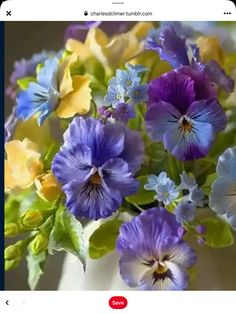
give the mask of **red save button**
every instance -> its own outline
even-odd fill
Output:
[[[127,306],[128,302],[126,298],[122,296],[114,296],[110,298],[109,302],[109,306],[113,309],[123,309]]]

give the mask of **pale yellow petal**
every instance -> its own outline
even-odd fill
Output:
[[[136,36],[138,40],[142,40],[146,37],[150,30],[154,28],[154,26],[152,22],[138,22],[138,23],[134,25],[134,26],[131,30],[132,33]]]
[[[39,148],[41,152],[45,152],[50,144],[52,139],[51,136],[50,124],[50,120],[48,119],[47,118],[41,126],[38,125],[36,117],[33,117],[25,121],[18,121],[16,127],[13,137],[13,139],[22,140],[27,137],[28,138],[36,144]]]
[[[66,43],[66,50],[70,51],[75,53],[79,59],[80,60],[83,62],[87,59],[92,55],[90,49],[83,43],[74,39],[68,39]]]
[[[10,191],[24,189],[30,186],[34,181],[35,177],[41,173],[43,167],[42,163],[40,159],[40,153],[38,151],[37,145],[26,138],[23,141],[15,140],[6,143],[5,147],[7,158],[5,161],[5,190]]]
[[[209,36],[201,36],[197,38],[196,43],[200,50],[200,54],[202,61],[206,63],[210,61],[214,60],[220,64],[222,67],[224,64],[225,58],[225,54],[220,42],[218,38],[217,37]]]
[[[71,66],[77,61],[77,55],[74,53],[70,54],[72,55],[67,56],[64,58],[59,66],[58,73],[59,90],[60,94],[60,98],[63,98],[73,90],[73,83],[70,71]]]
[[[59,195],[61,192],[61,188],[54,175],[50,172],[39,176],[35,179],[35,183],[37,191],[36,191],[39,196],[46,201],[50,201],[51,202],[55,200]]]
[[[79,76],[73,76],[73,86],[74,90],[61,100],[59,105],[56,110],[56,114],[61,118],[67,118],[72,117],[76,114],[84,115],[88,113],[90,109],[91,91],[90,86],[89,88],[90,80],[87,76],[83,76],[77,75]]]

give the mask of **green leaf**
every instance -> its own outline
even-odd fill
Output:
[[[46,253],[44,252],[41,253],[37,255],[33,255],[31,252],[31,250],[29,250],[29,253],[27,257],[26,256],[28,271],[28,283],[31,290],[35,290],[35,289],[40,278],[43,273],[43,268],[45,261],[46,257]]]
[[[214,248],[222,248],[231,246],[234,242],[234,238],[229,225],[223,221],[217,218],[209,217],[208,217],[201,220],[201,224],[203,224],[207,229],[206,233],[204,235],[206,241],[206,245],[207,245]]]
[[[31,82],[35,82],[36,81],[35,77],[25,77],[21,79],[19,79],[17,80],[17,84],[20,88],[22,90],[27,90],[29,86],[29,85]]]
[[[96,230],[94,232],[90,237],[89,240],[89,256],[93,259],[97,259],[111,252],[115,249],[116,240],[119,234],[119,229],[120,227],[123,223],[123,221],[115,219],[115,220],[108,221],[103,224]]]
[[[217,177],[217,173],[212,173],[214,174],[211,174],[208,176],[206,181],[202,187],[203,190],[206,195],[209,195],[211,191],[211,187],[213,183],[216,179]]]
[[[71,253],[75,255],[79,258],[83,265],[85,270],[85,260],[86,252],[83,240],[83,229],[81,223],[72,216],[68,210],[62,206],[56,211],[55,223],[51,232],[48,246],[48,250],[50,254],[54,254],[54,250],[59,251],[64,250]]]
[[[146,184],[148,180],[148,176],[147,175],[145,176],[140,176],[138,179],[139,183],[140,181],[140,185],[139,189],[135,195],[130,196],[126,197],[126,201],[127,201],[130,203],[140,205],[145,205],[153,202],[154,200],[155,192],[153,191],[148,191],[144,189],[144,185]]]

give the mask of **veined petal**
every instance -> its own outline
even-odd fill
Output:
[[[84,182],[88,178],[91,173],[92,169],[92,154],[91,150],[88,146],[82,145],[78,145],[68,149],[66,148],[62,148],[59,153],[56,154],[52,163],[52,170],[56,177],[57,177],[58,181],[64,184],[71,181]],[[60,170],[63,169],[63,171]]]
[[[236,182],[229,178],[225,178],[221,177],[222,178],[218,178],[213,184],[212,187],[212,191],[210,195],[209,203],[211,208],[216,212],[221,215],[226,213],[230,213],[230,212],[236,215]]]
[[[181,116],[180,112],[173,106],[169,103],[167,102],[161,101],[156,103],[155,103],[151,106],[148,109],[146,116],[146,125],[147,131],[152,140],[156,141],[161,140],[163,139],[163,135],[170,129],[174,127],[178,122],[178,121]]]
[[[226,151],[219,157],[217,167],[217,172],[220,177],[225,177],[231,179],[236,182],[236,146],[234,146],[234,147],[226,149]]]
[[[26,120],[31,117],[39,111],[41,111],[42,106],[46,103],[47,103],[49,95],[47,89],[37,83],[31,82],[28,89],[19,93],[17,97],[17,101],[16,112],[18,118],[21,119]]]
[[[88,113],[90,109],[90,101],[92,97],[91,94],[91,90],[89,86],[90,82],[89,78],[85,76],[81,76],[77,75],[79,76],[73,76],[72,81],[73,79],[73,91],[72,91],[68,94],[61,100],[57,109],[56,110],[57,115],[61,118],[67,118],[72,117],[76,114],[84,115]]]
[[[178,125],[177,125],[164,134],[163,140],[165,148],[173,154],[177,158],[181,160],[189,160],[201,158],[207,155],[214,139],[214,129],[210,123],[202,122],[192,121],[192,130],[188,131],[182,131]]]
[[[187,114],[190,118],[198,122],[204,122],[209,123],[214,127],[215,131],[221,131],[225,129],[227,122],[227,117],[217,99],[213,99],[203,100],[193,102],[188,109]]]
[[[195,99],[195,88],[194,90],[195,85],[194,80],[192,80],[190,76],[175,71],[171,71],[163,75],[159,78],[152,80],[149,85],[149,105],[161,101],[166,102],[171,104],[183,114],[185,114],[187,109],[190,105]]]
[[[130,172],[128,163],[123,160],[120,158],[113,158],[115,159],[111,159],[104,164],[101,168],[101,174],[103,178],[103,179],[107,186],[115,190],[119,190],[121,193],[122,197],[133,194],[138,191],[137,190],[139,185],[137,180],[136,180],[132,177],[132,173]]]
[[[56,79],[59,62],[59,59],[55,57],[54,58],[50,58],[45,61],[45,65],[44,66],[39,72],[37,76],[37,82],[41,85],[46,88],[48,88],[51,86],[53,86],[55,90],[58,90],[58,86],[57,79]]]

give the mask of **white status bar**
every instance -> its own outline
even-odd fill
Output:
[[[233,2],[229,0],[165,0],[148,0],[142,1],[138,0],[124,0],[120,1],[106,0],[88,0],[84,1],[72,0],[61,1],[55,0],[6,0],[1,4],[0,15],[0,20],[5,21],[72,21],[95,20],[111,21],[122,20],[136,20],[140,21],[163,20],[201,21],[205,20],[210,21],[217,20],[236,21],[236,8]]]

